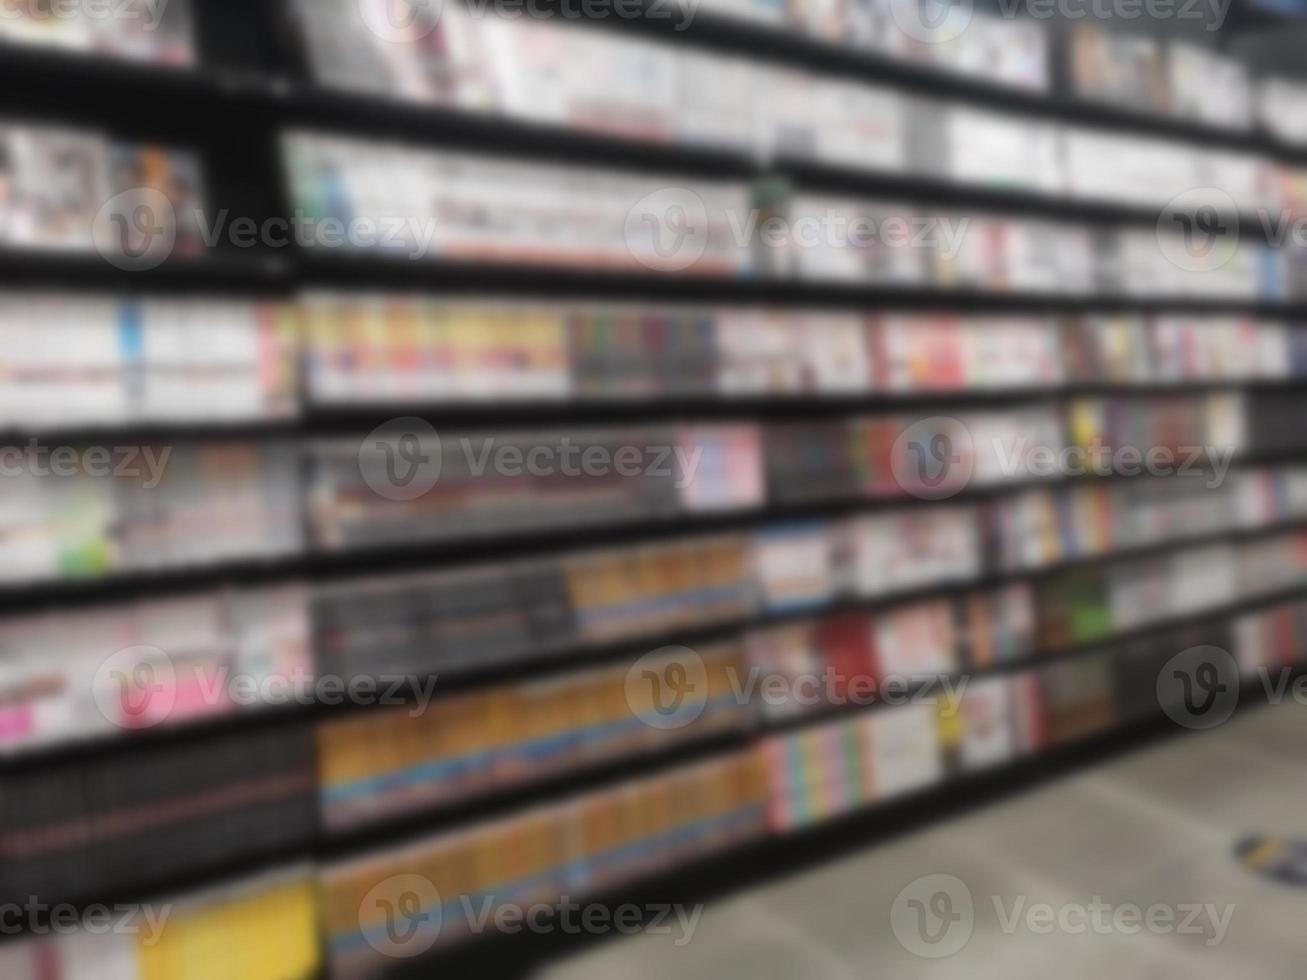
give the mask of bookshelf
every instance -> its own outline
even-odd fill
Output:
[[[1306,444],[1287,431],[1304,404],[1303,257],[1270,241],[1258,210],[1293,212],[1307,150],[1258,122],[1241,128],[1087,99],[1055,71],[1042,89],[1011,84],[706,9],[683,34],[653,14],[595,25],[553,18],[546,27],[666,61],[672,45],[705,76],[729,60],[778,97],[838,91],[885,132],[849,149],[761,117],[754,132],[710,140],[726,109],[687,136],[678,117],[634,131],[624,119],[535,105],[516,89],[512,105],[376,91],[376,79],[325,78],[304,19],[348,37],[348,3],[174,1],[194,17],[195,58],[177,67],[0,39],[0,132],[52,125],[130,146],[167,146],[200,162],[203,209],[265,224],[308,208],[326,185],[384,185],[413,160],[458,153],[518,166],[503,182],[529,191],[547,169],[566,187],[579,167],[614,186],[712,185],[736,203],[801,217],[803,201],[889,204],[881,216],[983,216],[1006,242],[1035,221],[1055,240],[1151,234],[1167,211],[1164,180],[1142,201],[1123,170],[1116,195],[1074,185],[1067,162],[1074,137],[1158,141],[1201,174],[1224,172],[1256,187],[1222,228],[1259,252],[1227,290],[1139,286],[1117,269],[1139,250],[1088,250],[1095,273],[1074,289],[1044,269],[1029,280],[983,271],[854,274],[745,247],[720,269],[659,273],[603,248],[561,265],[527,233],[522,252],[486,262],[454,232],[437,253],[408,261],[359,249],[223,244],[131,272],[87,246],[66,252],[0,238],[0,264],[17,331],[38,301],[55,302],[46,330],[72,320],[67,299],[163,309],[200,331],[233,302],[288,338],[280,409],[252,407],[235,418],[190,415],[186,386],[217,358],[106,357],[95,369],[174,393],[121,415],[63,405],[46,365],[32,370],[40,395],[68,415],[19,417],[37,398],[19,385],[0,399],[0,433],[17,445],[173,445],[197,457],[188,484],[240,470],[204,453],[265,453],[226,494],[275,491],[210,549],[119,488],[110,496],[145,529],[132,547],[127,516],[0,584],[0,705],[0,789],[28,803],[0,816],[3,889],[71,904],[276,894],[295,957],[346,978],[408,963],[374,955],[350,898],[383,869],[424,866],[480,833],[569,835],[629,793],[657,795],[714,772],[735,794],[647,844],[654,858],[609,866],[601,853],[557,854],[588,869],[582,892],[607,897],[747,884],[763,848],[784,866],[1012,787],[1163,730],[1140,691],[1167,654],[1202,641],[1234,651],[1243,670],[1307,653]],[[744,462],[724,452],[703,491],[717,508],[682,497],[623,499],[602,519],[584,492],[555,514],[515,482],[462,484],[473,504],[505,492],[503,512],[449,509],[444,525],[389,513],[399,536],[375,538],[385,505],[323,475],[375,428],[408,415],[455,437],[515,438],[529,448],[589,433],[652,442],[742,430],[754,439]],[[1169,478],[1120,474],[976,481],[940,502],[866,472],[842,491],[830,475],[858,465],[858,427],[941,416],[1003,418],[1017,432],[1045,423],[1069,449],[1083,403],[1099,405],[1106,442],[1215,444],[1234,453],[1226,497],[1156,511],[1170,530],[1149,541],[1131,538],[1128,486]],[[696,730],[656,739],[618,693],[626,669],[656,648],[724,649],[736,668],[790,669],[765,651],[804,652],[809,667],[829,666],[861,629],[868,677],[912,672],[908,638],[946,633],[928,683],[973,678],[984,693],[973,708],[1013,737],[974,751],[881,702],[770,713],[751,701]],[[243,655],[276,680],[292,669],[355,679],[375,670],[439,684],[424,712],[465,711],[464,722],[413,735],[392,704],[195,705],[164,724],[85,724],[102,635],[123,648],[170,636],[183,669],[240,670]],[[545,320],[550,394],[524,396],[521,363],[488,381],[442,361],[448,386],[403,387],[437,362],[368,371],[368,339],[340,342],[332,324],[390,309],[401,335],[419,302],[450,336]],[[928,165],[911,142],[976,123],[979,112],[1060,146],[1057,170],[1012,180],[1002,160],[976,180]],[[597,720],[507,736],[491,705],[565,684],[605,690],[613,735]],[[847,763],[879,772],[837,804],[807,800],[809,774],[776,761],[833,731],[867,741]],[[1023,377],[989,382],[965,335],[1015,333],[1022,324],[1049,344]],[[562,943],[483,937],[459,944],[452,929],[431,955],[482,970]],[[620,358],[592,345],[621,322],[700,346],[658,364],[636,344]],[[934,363],[895,381],[891,322],[902,346],[932,328],[960,373],[940,380]],[[1112,321],[1133,339],[1136,371],[1072,358],[1073,330],[1107,347]],[[286,150],[288,131],[348,139],[345,163],[307,167]],[[947,509],[961,515],[975,541],[943,559],[922,542]],[[838,363],[858,384],[820,378],[830,336],[848,327],[866,364]],[[1053,512],[1048,556],[1019,562],[1001,548],[1036,537],[1021,506]],[[875,555],[882,534],[890,583],[864,588],[843,551]],[[1100,491],[1101,525],[1080,539],[1067,502]],[[733,353],[775,343],[772,363],[732,362],[725,321],[744,322]],[[37,829],[82,822],[91,845],[51,847]],[[1184,580],[1207,602],[1129,600],[1131,587],[1168,597]],[[349,161],[385,144],[387,172],[350,174]],[[877,142],[899,146],[898,161],[861,168],[856,156]],[[78,664],[33,666],[31,653],[57,640]],[[338,817],[326,800],[359,791],[363,818]],[[1184,577],[1212,564],[1234,570],[1229,583]],[[273,363],[267,352],[232,373],[234,386]],[[630,610],[655,593],[668,604],[661,620]],[[506,523],[520,499],[541,510],[528,525]],[[390,759],[387,750],[427,739],[429,754]],[[1258,363],[1228,369],[1235,351],[1266,348]],[[564,829],[512,830],[540,812]],[[612,582],[643,561],[644,589]],[[835,446],[804,471],[795,461],[813,446]],[[775,381],[788,360],[804,360],[807,376]],[[1071,41],[1049,29],[1050,67]],[[121,828],[136,822],[165,843],[151,844]],[[1114,421],[1128,412],[1157,421],[1132,429]],[[1068,694],[1086,677],[1101,698]],[[0,944],[23,969],[21,940]],[[986,629],[1002,653],[977,654]],[[868,761],[897,740],[904,756]],[[234,401],[215,381],[206,398]],[[904,729],[876,734],[883,715]],[[504,770],[478,783],[476,765]]]

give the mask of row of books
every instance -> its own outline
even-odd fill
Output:
[[[1155,396],[1125,399],[1079,398],[1062,406],[1037,402],[987,410],[970,409],[950,415],[895,415],[771,424],[765,438],[769,502],[783,505],[908,495],[922,499],[945,499],[965,490],[1049,478],[1144,470],[1134,453],[1153,451],[1168,465],[1149,470],[1199,477],[1228,455],[1261,449],[1244,423],[1243,397],[1235,394],[1221,393],[1202,396]],[[1182,469],[1184,458],[1193,461]]]
[[[1054,39],[1043,23],[1028,17],[1005,17],[968,6],[931,11],[922,3],[891,3],[885,0],[711,0],[697,10],[727,19],[805,35],[891,59],[924,64],[935,70],[959,72],[997,83],[1037,91],[1050,91],[1053,81],[1050,70]]]
[[[1259,122],[1271,134],[1293,144],[1302,144],[1301,135],[1294,134],[1293,103],[1278,102],[1276,90],[1295,90],[1299,106],[1307,91],[1291,80],[1256,71],[1236,57],[1208,47],[1149,34],[1116,30],[1097,23],[1079,22],[1068,32],[1070,77],[1073,93],[1082,98],[1160,115],[1170,115],[1226,129],[1250,130]]]
[[[1035,619],[1029,585],[1021,584],[962,597],[919,602],[874,613],[844,613],[804,622],[745,632],[742,638],[697,650],[675,647],[651,653],[631,665],[596,668],[543,681],[507,684],[440,701],[423,711],[404,708],[322,723],[317,730],[323,824],[331,831],[351,829],[380,819],[447,805],[598,763],[633,758],[692,740],[754,728],[756,724],[839,707],[864,705],[914,692],[925,683],[969,668],[976,671],[1030,653]]]
[[[1180,627],[1075,658],[990,677],[975,677],[904,704],[886,704],[780,734],[764,734],[747,747],[517,813],[330,863],[318,868],[316,896],[325,925],[327,953],[335,976],[366,976],[402,955],[447,946],[479,932],[468,899],[488,900],[490,908],[602,895],[627,882],[774,834],[782,834],[940,783],[955,774],[985,770],[1152,716],[1171,707],[1157,677],[1178,651],[1206,643],[1232,651],[1242,672],[1300,664],[1307,646],[1307,603],[1298,600],[1210,626]],[[282,977],[289,964],[312,964],[316,942],[307,873],[298,869],[227,886],[178,903],[145,952],[139,939],[96,940],[83,933],[2,945],[0,958],[33,976],[83,980],[87,954],[96,947],[117,967],[119,980],[155,974],[131,972],[146,963],[180,967],[196,940],[220,923],[250,935],[239,954],[252,971],[239,976]],[[12,830],[15,810],[33,808],[30,800],[6,811],[4,843],[35,841]],[[138,778],[177,760],[147,759],[138,764]],[[387,908],[406,917],[405,929],[385,929]],[[291,932],[268,944],[273,921]],[[249,753],[245,765],[262,769],[260,755]],[[54,900],[49,890],[32,893]]]
[[[214,870],[250,854],[271,855],[309,843],[314,838],[316,807],[312,734],[301,727],[224,731],[202,740],[150,745],[132,755],[128,766],[119,757],[99,756],[51,767],[19,770],[0,775],[0,894],[10,900],[33,895],[49,901],[90,900],[204,870]]]
[[[1233,627],[1234,637],[1233,649],[1241,674],[1246,678],[1256,677],[1260,671],[1267,671],[1296,666],[1307,651],[1307,603],[1297,601],[1247,613],[1237,619]]]
[[[1085,383],[1156,384],[1196,380],[1284,378],[1307,372],[1307,334],[1282,323],[1243,317],[1117,314],[1060,317],[798,311],[756,308],[463,303],[396,295],[364,296],[315,294],[303,300],[306,387],[310,401],[327,404],[445,401],[824,395],[1042,388]]]
[[[1031,583],[1014,583],[956,598],[932,598],[876,613],[834,613],[812,622],[789,623],[750,634],[749,653],[752,663],[774,671],[783,663],[790,677],[810,676],[831,668],[845,677],[916,678],[978,670],[1040,651],[1051,652],[1088,643],[1104,642],[1119,633],[1298,586],[1307,574],[1306,535],[1287,530],[1240,544],[1193,545],[1151,557],[1123,557],[1109,564],[1057,570]],[[804,704],[780,699],[766,705],[767,711],[783,716],[800,711]]]
[[[0,753],[9,753],[68,740],[104,738],[172,723],[202,720],[233,711],[255,708],[278,696],[311,698],[314,667],[306,587],[297,583],[256,589],[240,588],[167,599],[148,599],[108,606],[27,614],[0,622]]]
[[[10,353],[0,371],[0,428],[53,429],[63,426],[101,426],[288,418],[299,413],[298,366],[300,330],[294,307],[270,302],[211,298],[126,298],[11,293],[0,295],[0,338]]]
[[[562,556],[550,581],[547,562],[534,563],[539,597],[525,615],[546,619],[539,637],[525,629],[495,638],[505,659],[552,653],[599,638],[610,640],[663,632],[678,613],[688,624],[708,626],[760,614],[791,614],[853,600],[887,597],[932,587],[1114,555],[1129,561],[1131,549],[1231,531],[1273,529],[1307,517],[1307,479],[1301,466],[1249,470],[1218,484],[1159,478],[1021,492],[968,506],[946,505],[792,525],[765,526],[743,539],[729,575],[714,583],[716,590],[739,597],[692,619],[691,599],[663,579],[684,571],[665,551],[697,552],[692,540],[664,547],[657,566],[639,548]],[[240,590],[12,618],[0,626],[0,750],[15,752],[71,739],[98,738],[270,705],[314,703],[319,677],[418,677],[488,665],[473,645],[487,636],[488,622],[502,629],[515,611],[516,593],[475,594],[444,573],[400,582],[307,587],[293,584],[252,592]],[[963,662],[982,667],[1029,650],[1034,611],[1024,585],[1018,582],[989,599],[973,596],[959,610],[957,634],[971,646]],[[846,629],[801,623],[750,633],[748,643],[769,651],[770,665],[819,649]],[[347,755],[353,745],[388,743],[378,734],[395,728],[393,721],[371,716],[339,722]],[[445,644],[431,650],[433,621],[396,609],[401,599],[417,607],[434,600]],[[552,681],[531,694],[532,704],[553,706],[577,691]],[[513,570],[483,566],[469,576],[482,587],[501,587]],[[368,654],[369,630],[402,654],[379,663]],[[1052,580],[1050,621],[1066,616],[1063,578]],[[953,628],[926,630],[915,640],[922,652],[934,649],[921,635],[953,636]],[[584,746],[562,742],[551,747],[563,755]],[[1106,621],[1079,610],[1072,620]],[[1108,601],[1096,585],[1101,614]],[[358,618],[371,609],[371,626]],[[1177,571],[1177,589],[1189,588]],[[356,738],[365,729],[379,737]]]
[[[666,50],[615,34],[575,30],[548,20],[512,20],[446,3],[439,12],[416,0],[333,0],[329,3],[298,1],[293,16],[317,78],[325,83],[509,113],[558,114],[574,121],[658,136],[675,126],[705,140],[741,130],[739,110],[757,91],[746,62],[695,50],[678,59],[678,86],[668,78]],[[1242,61],[1206,46],[1077,22],[1065,38],[1071,88],[1078,96],[1243,131],[1258,121],[1286,142],[1299,143],[1307,136],[1295,122],[1307,91],[1282,77],[1257,78]],[[1038,18],[997,15],[960,6],[941,12],[926,11],[922,3],[713,0],[707,12],[756,21],[903,60],[1036,91],[1050,91],[1054,36]],[[0,20],[0,40],[178,65],[193,65],[197,58],[190,4],[181,0],[160,4],[131,0],[91,7],[22,0]],[[657,4],[651,15],[690,25],[699,7]],[[586,91],[580,74],[568,66],[584,66],[589,83],[599,74],[605,82]]]
[[[606,762],[631,761],[688,741],[731,732],[742,732],[750,721],[751,705],[739,688],[747,683],[739,642],[727,642],[692,651],[651,654],[635,669],[626,664],[595,667],[538,680],[505,683],[440,699],[421,708],[410,706],[362,713],[318,724],[316,733],[322,825],[330,832],[350,830],[384,818],[433,809]],[[659,692],[630,671],[651,671],[658,677],[685,667],[688,681],[676,707],[668,710]]]
[[[144,257],[163,253],[185,257],[198,256],[205,246],[202,207],[203,183],[199,157],[190,151],[116,140],[95,131],[0,121],[0,247],[85,252],[98,249],[107,256]]]
[[[1062,33],[1029,5],[1029,12],[987,11],[962,3],[931,12],[921,3],[901,3],[882,0],[710,0],[704,11],[808,35],[895,59],[919,62],[937,70],[957,71],[1020,88],[1049,92],[1054,86],[1050,62],[1069,64],[1067,83],[1073,96],[1236,131],[1249,131],[1257,123],[1289,144],[1307,142],[1307,131],[1300,125],[1307,89],[1289,79],[1265,74],[1232,54],[1188,40],[1117,28],[1085,19],[1077,19]]]
[[[753,186],[743,182],[698,182],[553,164],[527,165],[518,161],[291,131],[282,139],[297,217],[308,225],[297,240],[313,251],[372,250],[416,260],[442,259],[648,270],[720,276],[760,275],[847,279],[897,285],[1133,295],[1213,295],[1283,299],[1299,297],[1295,274],[1305,260],[1292,235],[1271,244],[1237,239],[1226,226],[1206,230],[1197,245],[1181,221],[1221,201],[1186,198],[1173,230],[1113,229],[919,209],[902,203],[865,201],[798,193],[758,204]],[[157,147],[117,146],[94,134],[26,126],[0,128],[0,245],[102,251],[107,257],[198,256],[206,246],[197,159]],[[1086,136],[1085,173],[1101,178],[1103,157],[1130,162],[1131,154]],[[1283,215],[1303,210],[1301,180],[1276,180]],[[1142,154],[1169,180],[1175,164],[1149,151]],[[1029,167],[1028,144],[1019,139],[1013,160],[1023,173]],[[1149,186],[1133,165],[1125,183],[1136,188]]]
[[[1044,316],[832,312],[739,306],[683,306],[457,300],[406,294],[342,294],[310,292],[290,302],[0,294],[0,336],[13,352],[0,367],[0,428],[44,432],[65,428],[290,419],[319,406],[439,402],[614,400],[987,391],[1101,383],[1124,385],[1282,379],[1307,374],[1307,332],[1290,324],[1245,316],[1116,314]]]
[[[604,526],[696,514],[757,510],[767,503],[784,506],[900,497],[941,498],[974,487],[1083,475],[1108,475],[1161,462],[1199,474],[1251,446],[1244,420],[1248,398],[1237,393],[1089,398],[935,415],[900,413],[802,422],[704,424],[440,436],[420,420],[396,420],[368,436],[349,439],[188,442],[175,445],[9,446],[2,457],[10,491],[0,515],[0,580],[16,583],[85,578],[405,543],[463,541],[514,533]]]
[[[784,505],[874,498],[950,496],[965,489],[1037,479],[1121,471],[1124,452],[1166,460],[1176,470],[1190,457],[1203,473],[1222,455],[1240,453],[1248,444],[1242,395],[1077,398],[1066,405],[1044,404],[962,412],[954,416],[889,415],[777,424],[732,423],[442,437],[416,428],[374,435],[365,446],[355,440],[312,444],[308,453],[312,541],[325,549],[377,546],[415,540],[458,540],[523,531],[603,525],[691,514],[755,510],[766,502]]]
[[[1081,560],[1161,542],[1297,520],[1307,515],[1307,472],[1297,466],[1247,469],[1218,484],[1171,479],[1134,480],[1060,487],[1034,487],[994,499],[987,505],[986,526],[993,568],[1008,571],[1040,568],[1061,562]]]
[[[6,6],[0,20],[0,42],[51,47],[69,51],[190,67],[196,60],[190,0],[111,0],[71,3],[54,0],[16,0]]]
[[[417,540],[434,541],[503,536],[519,532],[600,526],[698,513],[757,509],[764,503],[763,431],[752,423],[671,427],[634,426],[624,429],[502,433],[444,438],[407,432],[378,438],[361,448],[357,439],[318,443],[312,447],[306,497],[310,502],[314,541],[326,549],[374,547]],[[407,448],[410,459],[429,461],[415,466],[406,484],[398,466]]]
[[[680,630],[725,627],[765,612],[790,613],[819,609],[849,595],[876,596],[902,591],[901,581],[932,584],[941,579],[913,578],[937,570],[950,582],[974,579],[980,564],[974,553],[941,535],[907,546],[896,540],[891,547],[872,537],[863,546],[862,555],[912,554],[915,565],[910,572],[876,570],[869,562],[861,569],[865,579],[839,574],[838,556],[825,526],[767,529],[754,536],[735,534],[570,554],[562,558],[466,568],[460,576],[444,572],[384,577],[327,586],[313,594],[318,669],[343,676],[395,676],[476,670],[592,646],[670,635]],[[1047,579],[1045,646],[1082,641],[1112,628],[1108,592],[1114,565],[1085,569],[1072,567]],[[1222,578],[1217,592],[1197,590],[1194,577],[1209,573],[1207,566],[1185,567],[1196,555],[1192,547],[1150,559],[1157,589],[1186,601],[1185,609],[1147,592],[1123,585],[1117,598],[1122,623],[1150,613],[1175,614],[1231,599],[1232,582]],[[1276,587],[1277,561],[1292,559],[1292,551],[1279,552],[1274,540],[1222,546],[1201,558],[1218,563],[1212,574],[1235,575],[1236,557],[1253,555],[1272,564],[1239,572],[1249,586]],[[1081,616],[1070,603],[1087,581],[1098,613]],[[1144,595],[1144,609],[1126,601]],[[958,528],[975,530],[963,517]]]
[[[0,944],[0,973],[10,980],[158,980],[169,977],[208,977],[212,980],[285,980],[316,975],[322,966],[323,952],[317,924],[319,894],[315,869],[307,864],[295,865],[159,902],[110,911],[113,927],[106,929],[102,922],[54,935]]]
[[[1219,682],[1237,686],[1234,664],[1245,677],[1254,677],[1259,669],[1297,668],[1307,653],[1307,604],[1299,600],[1240,615],[1230,624],[1178,628],[1116,645],[1111,651],[1055,662],[1039,669],[972,679],[959,691],[941,690],[933,705],[889,708],[767,739],[763,749],[770,763],[773,826],[783,830],[816,823],[882,798],[884,767],[878,742],[888,728],[902,735],[915,730],[906,743],[916,746],[914,768],[905,773],[893,765],[890,772],[909,777],[906,787],[898,777],[889,781],[896,789],[929,785],[951,771],[970,772],[994,767],[1041,747],[1059,745],[1157,714],[1170,706],[1158,676],[1179,652],[1200,645],[1234,653],[1234,658],[1211,657]]]
[[[1185,203],[1163,227],[1094,227],[1062,221],[1016,218],[789,191],[770,184],[766,203],[747,182],[705,181],[540,163],[293,130],[282,135],[293,206],[315,227],[387,227],[388,233],[366,240],[351,235],[330,241],[307,237],[310,252],[373,251],[412,261],[443,261],[662,272],[711,277],[759,276],[842,281],[897,287],[1154,297],[1193,296],[1279,300],[1299,297],[1297,270],[1307,255],[1290,237],[1271,243],[1234,235],[1232,226],[1219,223],[1196,238],[1183,220],[1212,205],[1207,199]]]
[[[798,156],[861,169],[931,175],[947,181],[1017,187],[1052,195],[1158,205],[1194,188],[1221,188],[1220,204],[1277,211],[1286,205],[1275,192],[1286,187],[1267,158],[1124,134],[1113,134],[907,95],[894,89],[750,61],[608,31],[588,30],[560,21],[503,17],[453,2],[444,6],[431,34],[404,44],[366,28],[367,14],[357,4],[342,0],[329,14],[318,2],[302,17],[317,78],[324,84],[573,128],[598,129],[653,141],[720,142],[762,158]],[[1194,58],[1205,57],[1200,49],[1182,48]]]
[[[1307,574],[1307,533],[1289,531],[1252,541],[1194,546],[1164,554],[1063,570],[1038,581],[1036,598],[1037,634],[1041,648],[1051,650],[1104,640],[1115,634],[1173,618],[1199,615],[1205,610],[1299,585]]]
[[[94,578],[183,567],[278,558],[302,553],[304,545],[298,448],[290,443],[245,441],[156,445],[97,445],[85,448],[32,444],[6,447],[3,456],[6,496],[0,515],[0,582],[11,584]]]
[[[330,73],[338,79],[363,83],[367,74],[386,78],[389,89],[429,100],[445,97],[464,79],[467,92],[491,99],[509,94],[523,97],[528,81],[541,81],[538,65],[544,53],[561,44],[572,58],[559,57],[560,64],[578,63],[584,58],[605,68],[603,41],[575,41],[570,35],[555,39],[546,11],[511,34],[498,22],[486,32],[471,36],[461,20],[452,23],[405,0],[406,21],[382,19],[383,0],[368,0],[359,10],[340,0],[328,4],[298,3],[301,31],[320,74]],[[819,33],[871,47],[890,56],[933,62],[937,66],[1037,90],[1048,88],[1047,39],[1041,26],[1031,21],[978,16],[961,32],[952,17],[924,18],[913,3],[859,2],[846,20],[844,5],[721,1],[704,6],[703,12],[731,16],[741,13],[766,22]],[[697,4],[648,4],[647,18],[670,22],[680,31],[690,27],[700,10]],[[612,88],[634,88],[636,70],[626,76],[605,72]],[[554,92],[566,80],[548,77]],[[517,72],[497,62],[520,61]],[[374,38],[388,40],[396,51],[381,46]],[[900,18],[914,29],[915,37],[900,26]],[[364,51],[357,50],[359,37],[365,39]],[[629,46],[614,39],[611,48]],[[614,16],[632,16],[619,10]]]
[[[1298,269],[1306,253],[1289,244],[1277,247],[1234,235],[1229,226],[1195,237],[1181,231],[1188,205],[1173,212],[1176,222],[1150,228],[1092,226],[1061,221],[1002,217],[958,210],[925,210],[896,203],[797,193],[773,208],[783,233],[768,243],[747,243],[745,268],[760,268],[770,277],[906,288],[1081,296],[1098,295],[1133,298],[1188,297],[1281,301],[1299,298]],[[692,271],[708,273],[711,267],[689,266]],[[911,228],[911,236],[892,233]]]
[[[766,724],[840,707],[905,696],[925,681],[959,673],[981,673],[1035,653],[1035,594],[1030,582],[1014,582],[999,586],[974,589],[949,598],[917,600],[877,610],[842,610],[752,629],[744,634],[744,652],[750,677],[756,679],[751,705]]]
[[[1199,641],[1228,644],[1228,628],[1176,631],[1108,651],[991,677],[972,678],[956,691],[941,691],[927,703],[888,707],[766,738],[761,746],[769,777],[769,821],[774,831],[781,833],[817,824],[912,791],[936,785],[952,775],[988,771],[1037,752],[1063,746],[1160,713],[1164,708],[1157,679],[1168,660]],[[1232,670],[1222,680],[1238,683]]]
[[[507,903],[521,907],[601,895],[631,881],[763,838],[767,831],[765,776],[757,752],[743,750],[541,806],[466,830],[418,840],[322,868],[320,882],[328,957],[335,978],[371,977],[401,954],[476,935],[482,927],[475,913],[481,898],[491,910]],[[403,932],[395,928],[393,899],[398,891],[412,896],[404,915]]]

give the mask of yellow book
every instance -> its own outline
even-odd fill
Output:
[[[1070,403],[1068,411],[1069,426],[1072,443],[1078,446],[1087,448],[1104,438],[1103,402],[1093,399],[1076,399]]]

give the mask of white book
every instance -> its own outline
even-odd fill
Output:
[[[945,775],[939,746],[935,706],[928,704],[910,704],[879,710],[870,714],[871,742],[874,758],[875,798],[888,799],[941,781]]]

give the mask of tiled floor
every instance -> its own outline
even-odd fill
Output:
[[[708,906],[687,944],[676,946],[677,936],[641,936],[608,942],[553,965],[541,975],[549,980],[843,980],[847,978],[1003,978],[1143,980],[1147,978],[1280,978],[1298,980],[1307,974],[1307,893],[1255,877],[1231,856],[1234,841],[1251,832],[1307,836],[1307,708],[1290,703],[1248,712],[1212,732],[1178,737],[984,808]],[[1129,905],[1186,919],[1196,907],[1188,929],[1165,931],[1112,926],[1113,914],[1130,915]],[[1018,914],[1042,903],[1050,905],[1069,929]],[[927,874],[954,876],[917,885],[895,902],[906,885]],[[947,927],[932,913],[950,911],[959,917]],[[921,957],[907,947],[938,954],[959,946],[948,956]],[[920,938],[922,925],[940,940],[931,945]],[[1230,915],[1222,936],[1213,920]],[[969,918],[963,912],[968,893],[974,912]],[[1112,910],[1085,908],[1098,899]]]

